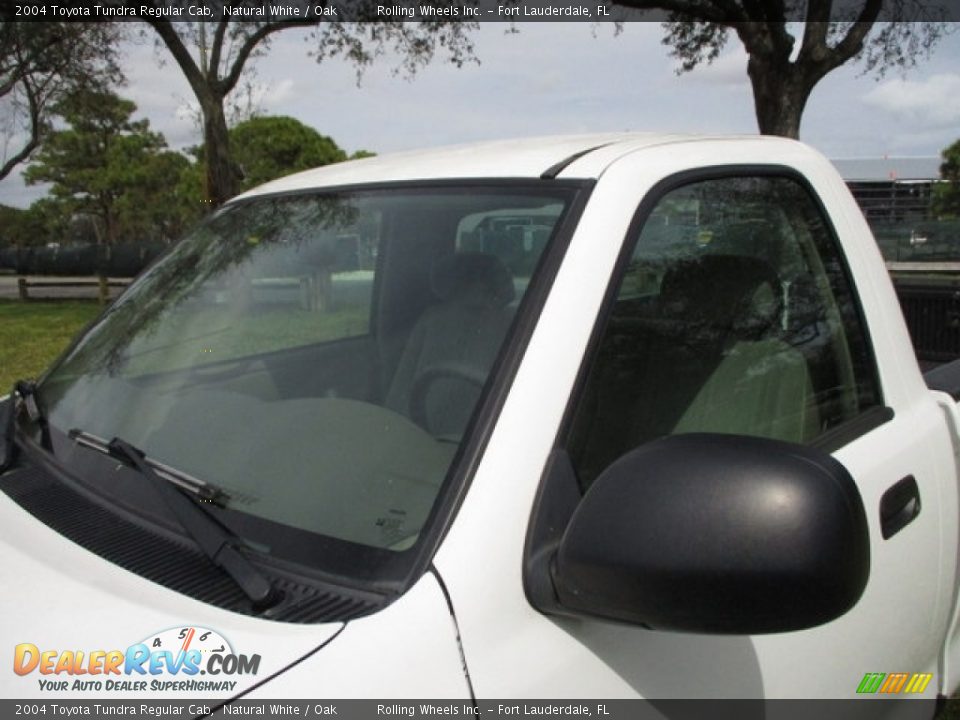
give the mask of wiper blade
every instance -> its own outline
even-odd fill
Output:
[[[135,468],[153,487],[183,528],[207,557],[230,576],[249,598],[257,609],[265,609],[276,603],[280,598],[267,577],[262,574],[240,550],[241,539],[223,525],[200,504],[179,490],[180,485],[164,478],[154,466],[157,462],[148,460],[142,451],[123,440],[116,437],[101,447],[84,441],[85,446],[102,451],[103,446],[107,454]],[[74,430],[69,434],[80,443],[79,437],[90,438],[87,434]]]
[[[208,482],[201,480],[149,457],[143,456],[143,461],[148,465],[163,479],[204,501],[223,507],[230,498],[229,494],[220,487]],[[67,435],[78,444],[108,455],[113,455],[110,446],[110,442],[93,434],[76,429],[71,429]]]
[[[29,420],[37,424],[41,431],[41,444],[49,450],[51,446],[49,428],[46,416],[38,399],[36,384],[32,381],[20,380],[14,384],[10,397],[6,424],[4,430],[4,455],[0,467],[0,472],[7,470],[12,466],[16,458],[16,423],[21,412],[26,411]]]

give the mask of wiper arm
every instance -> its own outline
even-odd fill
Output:
[[[14,464],[16,453],[16,444],[15,440],[17,419],[20,413],[25,410],[29,419],[33,422],[37,423],[41,431],[41,443],[47,450],[51,448],[49,428],[46,416],[38,400],[36,384],[32,381],[20,380],[15,383],[11,392],[6,425],[4,429],[4,454],[3,459],[0,463],[0,472],[10,468]]]
[[[280,597],[269,581],[238,548],[240,538],[225,527],[199,504],[178,490],[178,486],[165,479],[155,467],[155,461],[148,461],[143,452],[120,438],[115,438],[103,446],[109,455],[134,467],[148,480],[186,532],[209,559],[228,574],[250,599],[256,608],[264,609],[274,604]],[[80,436],[90,437],[78,431],[71,431],[71,435],[80,442]],[[100,450],[91,443],[83,442],[85,446]]]
[[[202,480],[143,455],[143,461],[153,469],[161,478],[204,501],[223,507],[230,498],[229,494],[217,485]],[[71,429],[68,433],[69,437],[80,445],[108,455],[113,455],[109,442],[95,435],[76,429]]]

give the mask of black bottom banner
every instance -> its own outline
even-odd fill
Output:
[[[348,720],[385,720],[483,717],[489,719],[533,720],[540,717],[555,720],[580,720],[585,717],[600,720],[784,720],[872,720],[876,718],[919,720],[933,717],[943,705],[932,699],[905,700],[867,697],[847,700],[551,700],[462,700],[239,700],[228,702],[221,700],[0,700],[0,718],[23,718],[49,720],[56,718],[303,718],[342,718]]]

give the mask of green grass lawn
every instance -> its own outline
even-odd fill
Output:
[[[0,396],[5,395],[15,380],[37,376],[64,350],[76,333],[97,316],[101,307],[94,301],[38,301],[0,300]]]
[[[146,372],[165,371],[345,337],[366,332],[369,310],[364,306],[324,313],[310,312],[291,307],[268,308],[259,312],[249,312],[237,317],[224,318],[222,309],[185,308],[183,317],[168,320],[165,326],[170,337],[147,335],[141,348],[135,348],[127,372],[135,375]],[[98,315],[100,307],[95,301],[28,301],[0,300],[0,396],[5,395],[16,379],[37,377],[64,350],[76,334]]]

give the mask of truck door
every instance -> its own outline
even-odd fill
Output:
[[[696,432],[735,433],[815,446],[833,454],[854,476],[868,516],[871,551],[870,578],[861,600],[841,618],[808,630],[757,636],[718,636],[663,632],[587,618],[563,618],[516,610],[501,613],[498,630],[471,641],[469,617],[465,621],[465,650],[479,667],[496,654],[502,669],[484,675],[473,669],[478,695],[594,697],[855,697],[882,691],[933,697],[937,691],[937,655],[946,626],[950,591],[942,579],[940,504],[951,467],[938,467],[937,457],[951,457],[949,438],[935,405],[923,394],[908,399],[898,388],[898,368],[880,365],[872,335],[885,332],[875,321],[879,309],[865,310],[873,289],[856,287],[833,223],[808,180],[792,170],[740,168],[687,172],[657,184],[635,214],[553,447],[569,457],[582,494],[605,468],[629,451],[661,436]]]

